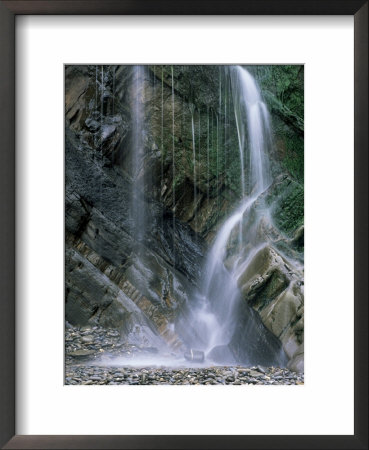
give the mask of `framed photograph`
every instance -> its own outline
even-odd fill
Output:
[[[1,446],[9,448],[367,448],[367,340],[368,46],[368,5],[364,1],[320,2],[258,2],[151,4],[120,1],[1,1],[1,40],[1,196],[2,299],[1,304]]]

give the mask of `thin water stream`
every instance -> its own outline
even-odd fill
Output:
[[[242,242],[246,245],[252,236],[242,235],[242,223],[244,218],[268,186],[270,180],[268,159],[265,143],[271,141],[270,128],[266,106],[262,100],[260,91],[254,79],[246,69],[239,67],[231,67],[230,72],[234,102],[234,111],[237,129],[241,172],[242,199],[238,208],[227,218],[219,229],[207,256],[201,288],[196,295],[196,299],[191,318],[196,337],[190,344],[202,350],[211,357],[211,351],[216,347],[228,345],[236,325],[237,319],[235,315],[240,298],[240,292],[236,282],[241,266],[244,271],[252,257],[266,242],[260,241],[255,243],[252,250],[245,254]],[[234,256],[235,262],[232,269],[226,268],[227,248],[231,236],[236,227],[239,227],[239,254]],[[245,176],[245,154],[249,159],[249,174],[250,186],[246,195]],[[217,115],[217,178],[219,174],[219,121]],[[265,215],[259,214],[257,221],[265,220]],[[221,95],[221,76],[220,78],[220,97]],[[253,229],[258,228],[256,223]],[[256,240],[253,234],[252,241]]]

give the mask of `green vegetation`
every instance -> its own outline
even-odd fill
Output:
[[[193,116],[194,121],[196,162],[197,170],[196,175],[200,188],[209,182],[213,188],[215,183],[220,185],[210,191],[215,193],[231,190],[238,198],[241,194],[239,153],[231,83],[228,66],[194,66],[173,66],[174,91],[176,95],[175,115],[176,119],[175,134],[175,147],[179,170],[184,170],[182,178],[193,178],[193,149],[191,121]],[[271,114],[275,146],[270,156],[274,162],[271,167],[275,175],[282,172],[286,172],[299,183],[304,184],[304,70],[302,65],[257,65],[246,67],[256,78],[261,88],[262,94]],[[164,99],[164,156],[172,153],[171,106],[172,72],[171,66],[149,66],[159,92],[162,82],[165,90]],[[156,120],[156,135],[161,134],[159,120]],[[160,105],[160,98],[156,98],[155,105]]]
[[[233,101],[235,94],[232,89],[229,66],[192,65],[188,66],[149,66],[146,72],[145,103],[145,141],[149,150],[160,152],[163,167],[157,171],[166,175],[166,181],[176,189],[185,184],[195,184],[198,191],[211,199],[220,197],[219,203],[231,206],[242,196],[239,148]],[[285,172],[302,186],[304,179],[304,70],[302,65],[254,65],[245,67],[256,79],[261,89],[261,94],[270,111],[274,145],[269,149],[273,178]],[[114,124],[114,115],[118,110],[122,116],[122,122],[129,130],[131,89],[130,78],[132,72],[130,66],[106,66],[102,67],[86,66],[91,79],[97,81],[89,86],[90,108],[96,109],[94,119],[89,126],[100,127],[99,113],[109,116]],[[248,182],[248,157],[245,162],[246,186]],[[175,168],[173,173],[173,133],[174,138]],[[102,84],[104,88],[103,98],[100,91]],[[173,99],[174,103],[174,130],[173,125]],[[246,140],[245,155],[248,144]]]
[[[304,69],[302,65],[269,65],[267,66],[251,66],[251,70],[261,86],[262,93],[272,115],[273,127],[276,143],[275,158],[288,173],[298,182],[303,183],[304,177]]]

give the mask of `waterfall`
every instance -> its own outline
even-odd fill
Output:
[[[101,102],[100,109],[101,109],[100,116],[100,146],[102,145],[103,135],[103,113],[104,93],[104,69],[102,65],[101,67],[101,99],[100,104]],[[102,147],[101,150],[102,152]]]
[[[226,173],[227,165],[227,102],[228,94],[227,90],[228,84],[229,83],[225,82],[224,91],[224,170]]]
[[[97,111],[97,104],[98,88],[98,66],[96,66],[95,69],[95,108]]]
[[[216,155],[216,177],[217,185],[216,183],[217,191],[217,216],[219,220],[219,122],[218,113],[216,116],[216,134],[217,138]]]
[[[215,349],[224,347],[228,345],[233,334],[237,321],[237,308],[241,300],[240,292],[237,286],[237,279],[239,275],[240,266],[245,269],[255,253],[266,244],[262,239],[256,240],[251,231],[241,238],[247,244],[252,242],[252,249],[246,253],[240,237],[238,244],[238,253],[233,264],[226,266],[227,250],[231,237],[238,228],[241,236],[243,220],[270,183],[269,166],[267,153],[268,144],[272,141],[268,110],[262,100],[260,92],[255,80],[247,70],[241,67],[233,67],[229,69],[233,99],[241,168],[240,179],[242,198],[239,206],[224,222],[218,231],[206,259],[202,285],[195,297],[196,306],[191,316],[191,321],[195,330],[194,338],[190,344],[204,351],[211,360]],[[216,123],[217,187],[219,182],[219,119],[217,114]],[[248,172],[248,182],[250,186],[246,195],[245,153],[247,153],[250,161]],[[262,218],[261,212],[257,218],[256,229]],[[220,87],[219,94],[221,96],[221,78],[219,78]],[[228,356],[223,356],[226,362]]]
[[[201,110],[199,110],[198,113],[198,155],[200,161],[201,141]]]
[[[237,106],[238,98],[234,98],[234,108],[236,125],[238,141],[240,160],[240,169],[241,183],[241,187],[242,197],[246,196],[245,195],[245,181],[244,158],[244,135],[243,128],[241,131],[240,116],[239,109]]]
[[[240,161],[239,184],[241,197],[236,209],[228,215],[218,229],[207,255],[200,280],[187,310],[176,319],[175,332],[188,347],[204,351],[208,362],[235,363],[230,345],[239,322],[239,307],[242,302],[241,293],[238,287],[238,277],[247,267],[253,257],[267,242],[258,236],[258,228],[264,218],[269,219],[269,211],[259,207],[262,202],[261,196],[269,186],[270,180],[268,154],[272,142],[271,129],[268,110],[262,99],[259,88],[250,73],[242,67],[231,67],[219,73],[219,105],[207,107],[206,116],[201,118],[200,110],[191,102],[189,107],[191,134],[188,148],[192,149],[193,179],[193,199],[194,209],[193,225],[197,225],[197,202],[201,200],[200,192],[205,176],[207,183],[207,208],[210,203],[210,180],[214,180],[214,187],[217,197],[212,204],[216,203],[218,219],[221,205],[220,194],[226,158],[224,153],[231,144],[230,118],[234,115],[236,127],[235,134]],[[132,141],[131,153],[132,157],[131,172],[132,180],[131,215],[135,240],[140,244],[145,236],[145,220],[145,209],[142,205],[145,186],[144,156],[145,130],[144,90],[145,74],[143,66],[133,66],[132,71],[132,85],[131,89],[132,117],[131,131]],[[162,197],[165,189],[164,174],[164,132],[169,131],[168,141],[172,162],[172,249],[173,265],[180,267],[181,260],[175,254],[180,245],[175,243],[181,232],[180,224],[176,224],[176,147],[175,135],[180,117],[183,126],[184,103],[182,98],[182,113],[175,109],[175,83],[173,65],[171,71],[171,91],[169,96],[168,125],[164,130],[164,72],[162,67],[161,73],[161,116],[157,125],[161,140],[160,188]],[[243,316],[242,320],[256,340],[266,331],[261,331],[250,311],[248,317]],[[202,169],[201,144],[206,147],[206,172]],[[201,140],[201,121],[206,130],[206,142]],[[252,210],[252,227],[245,226]],[[180,155],[183,144],[178,140],[177,149]],[[104,79],[102,74],[102,109]],[[257,212],[253,208],[257,201],[258,205]],[[162,227],[165,218],[161,215]],[[181,168],[179,159],[177,171]],[[154,85],[154,90],[160,87]],[[179,194],[177,202],[181,201]]]
[[[207,203],[209,206],[209,194],[210,194],[209,190],[210,186],[209,187],[210,176],[209,169],[210,171],[209,163],[210,165],[209,156],[209,145],[210,139],[209,132],[210,134],[209,110],[209,105],[207,108]]]
[[[142,202],[145,187],[144,168],[144,141],[143,137],[144,129],[144,74],[144,66],[133,66],[131,93],[132,109],[132,122],[131,127],[132,131],[131,166],[132,187],[131,190],[131,205],[130,205],[132,224],[132,233],[138,243],[143,240],[145,232],[145,208],[139,206]]]
[[[95,113],[99,112],[98,111],[98,67],[96,64],[95,69]],[[97,147],[97,141],[98,137],[96,132],[93,137],[94,141],[94,146]]]
[[[193,184],[194,188],[193,192],[194,202],[194,212],[196,209],[196,204],[197,200],[196,195],[196,153],[195,136],[194,115],[195,108],[193,104],[190,105],[191,117],[191,125],[192,139],[193,159]]]
[[[219,221],[219,205],[220,207],[219,198],[219,175],[220,167],[219,160],[220,144],[219,146],[220,138],[220,133],[221,123],[220,125],[222,106],[222,85],[221,66],[219,66],[219,101],[218,114],[216,115],[217,135],[217,149],[216,153],[217,157],[216,167],[217,185],[217,216]]]
[[[161,173],[160,192],[160,196],[164,195],[163,194],[164,182],[164,96],[163,75],[163,67],[162,65],[161,74]],[[163,213],[162,211],[161,220],[161,228],[163,228]]]
[[[103,159],[103,129],[104,131],[103,122],[103,118],[104,90],[104,66],[101,66],[101,85],[100,106],[100,144],[99,142],[102,161]],[[103,207],[102,194],[102,177],[101,175],[99,186],[99,201],[100,209],[101,211]]]
[[[116,70],[115,66],[112,67],[114,67],[112,72],[113,72],[112,89],[113,93],[112,91],[113,96],[112,100],[113,104],[112,106],[112,110],[113,116],[115,113],[115,68]]]
[[[242,99],[241,106],[241,114],[246,112],[246,120],[248,131],[248,138],[250,150],[250,160],[249,177],[253,189],[260,192],[267,186],[270,181],[269,170],[269,162],[265,151],[268,141],[270,141],[270,129],[269,116],[265,103],[262,101],[260,91],[254,79],[247,70],[237,66],[234,70],[235,73],[233,78],[234,86],[234,91],[240,100]]]
[[[171,71],[172,93],[172,181],[172,193],[173,199],[172,197],[173,211],[173,253],[174,267],[175,265],[175,222],[175,178],[175,140],[174,136],[175,130],[175,119],[174,88],[174,81],[173,66],[171,66]]]

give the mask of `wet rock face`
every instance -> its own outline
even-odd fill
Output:
[[[257,310],[261,310],[267,305],[271,298],[278,296],[288,285],[287,270],[281,257],[271,247],[264,247],[255,255],[245,270],[237,280],[246,301]]]
[[[282,343],[284,351],[291,363],[301,371],[301,365],[303,368],[303,345],[304,327],[303,323],[304,311],[303,274],[301,270],[294,266],[292,261],[288,261],[273,248],[268,245],[257,252],[246,269],[240,276],[238,281],[244,300],[258,312],[263,323]],[[291,362],[298,353],[300,357],[297,363]]]
[[[264,324],[257,311],[249,307],[245,301],[241,301],[238,310],[238,317],[240,318],[235,329],[231,340],[229,346],[233,354],[236,361],[241,361],[246,364],[276,365],[280,367],[286,367],[289,359],[284,350],[280,341]]]
[[[131,329],[136,318],[118,299],[127,297],[140,310],[154,332],[175,348],[180,348],[182,343],[173,330],[173,324],[183,304],[188,302],[188,295],[200,277],[204,247],[203,240],[179,217],[173,217],[170,203],[172,198],[171,166],[164,161],[163,173],[167,180],[167,192],[161,193],[157,182],[160,174],[162,158],[149,127],[149,133],[143,137],[145,159],[143,164],[147,173],[153,172],[151,177],[145,177],[143,194],[135,199],[135,208],[145,211],[145,229],[141,241],[137,241],[136,224],[127,207],[132,201],[132,180],[130,170],[132,155],[132,103],[136,95],[132,87],[132,71],[130,67],[118,67],[109,70],[103,67],[85,66],[68,66],[66,70],[66,210],[65,221],[68,246],[66,262],[66,314],[71,323],[84,325],[89,324]],[[144,109],[150,106],[151,85],[146,82],[145,90],[146,96],[140,94]],[[186,196],[177,188],[178,199]]]
[[[133,249],[137,249],[138,243],[134,241],[135,224],[129,214],[127,207],[130,201],[129,194],[129,180],[116,168],[107,166],[104,159],[100,160],[88,149],[81,150],[67,137],[66,148],[66,225],[67,231],[79,238],[109,262],[118,267],[124,266]],[[173,247],[173,218],[171,214],[166,214],[158,203],[149,202],[144,199],[136,199],[137,208],[144,208],[147,215],[147,230],[142,244],[146,253],[152,251],[165,262],[174,267],[192,282],[199,278],[204,246],[201,239],[196,237],[190,228],[174,218],[175,232],[175,247]]]
[[[69,246],[66,251],[66,320],[73,325],[86,326],[98,326],[106,328],[118,328],[122,336],[129,337],[134,331],[139,329],[141,333],[142,342],[154,342],[161,347],[165,347],[165,342],[158,337],[153,321],[149,319],[133,300],[128,297],[123,291],[85,257]]]
[[[134,69],[130,66],[66,66],[66,115],[67,127],[78,136],[80,146],[84,148],[89,147],[107,158],[103,164],[119,166],[130,178],[132,172],[134,133],[134,121],[131,115],[138,97],[144,125],[141,137],[143,147],[138,165],[143,167],[138,177],[143,183],[145,195],[160,202],[168,212],[176,211],[177,218],[182,222],[186,222],[197,233],[210,239],[219,218],[219,211],[222,217],[237,199],[237,195],[230,190],[225,192],[225,177],[215,178],[215,165],[209,175],[206,167],[201,167],[195,175],[187,155],[192,155],[191,119],[190,108],[194,100],[203,113],[200,141],[196,141],[196,146],[202,142],[202,156],[206,150],[206,102],[209,106],[211,89],[217,90],[217,85],[211,86],[206,82],[202,88],[197,87],[201,95],[191,99],[185,97],[185,91],[188,87],[179,74],[175,73],[175,95],[173,103],[171,96],[172,90],[170,73],[164,72],[161,80],[162,74],[152,66],[141,73],[140,88],[136,86]],[[177,163],[174,177],[172,162],[172,135],[173,131]],[[172,130],[172,109],[173,105],[176,117],[183,117],[176,121]],[[213,112],[212,123],[212,146],[216,135]],[[212,78],[219,68],[214,67],[207,69]],[[201,113],[196,112],[196,128],[199,120],[201,124]],[[196,202],[193,196],[195,183],[197,192]],[[162,104],[163,112],[157,106]],[[215,201],[218,208],[213,208]],[[205,69],[198,68],[199,73]]]
[[[136,199],[136,206],[146,211],[147,225],[142,242],[135,241],[135,225],[127,208],[131,198],[130,177],[110,159],[113,154],[112,139],[101,154],[93,147],[94,141],[93,131],[97,125],[91,120],[84,119],[88,112],[88,99],[84,98],[88,92],[88,74],[82,70],[80,76],[82,81],[68,91],[67,100],[69,110],[78,109],[78,118],[72,124],[67,116],[66,145],[66,190],[65,219],[67,246],[66,257],[66,319],[76,325],[92,324],[131,330],[135,324],[147,327],[151,334],[159,336],[172,347],[178,349],[182,344],[171,324],[178,314],[182,304],[187,301],[188,293],[200,275],[203,253],[203,244],[200,237],[196,237],[192,229],[165,211],[159,202],[143,197]],[[112,132],[118,140],[121,132],[116,128]],[[173,225],[176,239],[173,247]],[[73,106],[73,98],[78,104]]]
[[[206,184],[208,170],[200,165],[195,175],[187,155],[192,155],[192,141],[189,132],[190,114],[189,103],[197,105],[196,128],[206,127],[206,103],[210,101],[208,91],[217,93],[217,74],[210,68],[211,84],[196,98],[191,99],[183,97],[186,87],[177,77],[174,104],[175,113],[185,119],[174,127],[175,154],[180,155],[175,178],[171,161],[172,137],[171,76],[167,73],[163,76],[164,143],[161,142],[161,112],[154,110],[161,97],[161,77],[156,73],[146,75],[144,94],[140,96],[146,119],[145,132],[142,136],[144,154],[138,179],[145,173],[142,193],[135,198],[135,207],[145,212],[145,230],[141,239],[137,239],[135,222],[127,207],[132,201],[132,102],[135,96],[132,90],[132,69],[128,66],[107,70],[90,66],[68,66],[66,70],[66,168],[65,181],[66,273],[66,319],[74,325],[116,328],[131,336],[137,324],[140,328],[141,339],[165,345],[183,354],[185,347],[174,325],[183,309],[191,303],[191,295],[201,277],[204,255],[222,220],[238,200],[237,186],[230,188],[230,181],[210,173],[209,190]],[[283,234],[275,232],[273,246],[256,255],[249,269],[241,275],[239,283],[246,304],[240,306],[240,320],[228,348],[214,350],[214,357],[225,354],[237,361],[244,361],[242,348],[249,347],[255,356],[264,347],[263,360],[253,362],[264,364],[274,363],[273,355],[277,354],[282,366],[289,360],[292,370],[301,370],[303,356],[303,294],[297,278],[288,273],[296,271],[282,256],[282,250],[299,254],[303,251],[303,197],[301,187],[286,176],[277,179],[265,196],[265,202],[274,204],[273,218]],[[232,136],[224,134],[228,147],[228,170],[230,178],[239,179],[232,171]],[[214,119],[209,125],[214,145],[216,136]],[[200,132],[199,141],[206,144],[206,134]],[[252,338],[250,332],[251,322],[255,323]],[[211,100],[216,108],[217,98]],[[196,202],[193,194],[196,183]]]
[[[293,180],[286,174],[282,174],[276,178],[273,184],[268,190],[266,194],[266,203],[273,206],[272,214],[276,225],[279,229],[282,232],[289,236],[293,236],[296,231],[300,228],[300,237],[304,219],[304,193],[303,186]],[[303,239],[300,238],[300,247],[303,249]]]

